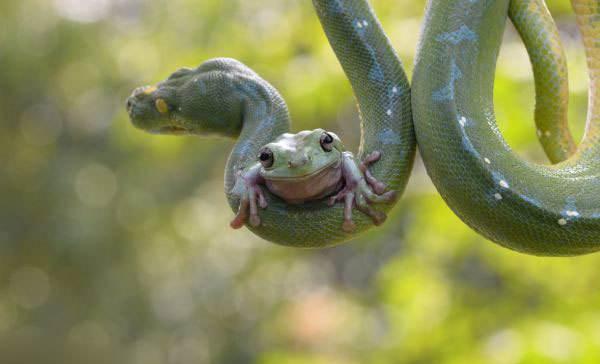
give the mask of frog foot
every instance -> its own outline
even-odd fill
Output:
[[[258,215],[258,207],[265,209],[268,204],[261,187],[260,188],[261,178],[256,168],[252,168],[245,172],[239,171],[236,177],[236,182],[230,194],[238,196],[240,200],[238,211],[234,219],[230,222],[230,226],[234,229],[239,229],[248,221],[250,225],[256,227],[260,225],[261,221]]]
[[[333,205],[339,201],[344,201],[344,221],[341,228],[346,232],[351,232],[355,230],[355,225],[352,219],[352,213],[354,206],[360,211],[371,217],[375,225],[380,225],[386,220],[386,214],[373,208],[370,204],[377,203],[382,203],[394,201],[396,197],[395,191],[386,191],[386,185],[374,177],[368,169],[370,165],[378,161],[381,157],[380,151],[375,151],[366,156],[364,161],[357,163],[353,155],[348,152],[344,152],[343,161],[343,172],[345,185],[337,194],[329,198],[329,205]]]

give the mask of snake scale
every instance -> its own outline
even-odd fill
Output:
[[[598,94],[600,73],[600,0],[572,0],[587,52],[591,84],[588,122],[584,139],[578,148],[569,132],[566,118],[568,93],[566,64],[555,25],[542,0],[428,0],[411,89],[400,62],[367,0],[313,0],[313,4],[329,41],[353,88],[361,118],[361,142],[356,158],[362,160],[381,155],[368,171],[361,167],[367,179],[380,181],[398,196],[403,192],[412,166],[417,142],[429,175],[447,204],[461,219],[479,233],[507,248],[536,255],[576,255],[600,250],[600,99]],[[206,62],[196,69],[181,69],[156,86],[138,88],[128,100],[128,111],[135,126],[148,131],[166,134],[216,134],[237,138],[225,170],[225,191],[231,208],[238,212],[236,224],[246,222],[248,199],[239,194],[240,180],[246,183],[251,165],[267,167],[273,165],[273,151],[264,145],[301,147],[307,137],[320,130],[289,135],[290,118],[286,104],[275,88],[243,64],[231,59],[219,58]],[[493,90],[495,66],[506,21],[509,16],[519,31],[530,54],[536,82],[536,123],[541,143],[553,166],[538,165],[520,159],[505,142],[496,125],[493,108]],[[322,199],[292,205],[268,190],[264,192],[250,187],[250,222],[245,225],[259,236],[279,244],[298,247],[322,247],[342,242],[371,227],[373,223],[366,213],[355,215],[352,232],[340,228],[351,205],[329,205]],[[393,202],[377,204],[376,209],[384,214],[393,206]],[[321,138],[321,144],[335,140],[326,132]],[[368,206],[371,217],[380,213]],[[262,174],[254,173],[251,178],[262,179]],[[263,207],[259,212],[254,199]],[[311,163],[310,155],[302,163]]]

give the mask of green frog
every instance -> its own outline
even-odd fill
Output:
[[[355,228],[352,218],[353,206],[371,217],[376,225],[383,223],[386,215],[370,207],[370,203],[389,202],[395,199],[395,191],[385,191],[386,186],[375,178],[368,170],[368,166],[381,158],[381,152],[375,151],[368,155],[363,162],[357,161],[352,153],[346,150],[341,140],[336,134],[320,129],[289,133],[284,133],[274,141],[266,145],[259,151],[256,164],[247,169],[239,171],[232,193],[241,196],[241,204],[235,219],[230,223],[233,228],[241,228],[248,219],[252,226],[260,226],[260,219],[258,215],[258,207],[267,208],[267,203],[261,185],[290,204],[297,204],[327,198],[330,206],[341,200],[345,204],[343,230],[351,233]]]

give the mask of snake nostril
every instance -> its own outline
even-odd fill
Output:
[[[128,111],[132,111],[131,110],[133,106],[133,102],[132,98],[128,98],[126,104],[126,108]]]

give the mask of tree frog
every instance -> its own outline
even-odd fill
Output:
[[[261,186],[266,187],[270,192],[292,205],[327,198],[330,205],[342,200],[344,204],[344,221],[342,227],[344,231],[351,232],[355,227],[351,217],[354,206],[372,218],[375,224],[380,225],[385,219],[385,214],[372,208],[369,204],[393,201],[395,197],[395,191],[385,191],[386,186],[375,178],[368,170],[368,166],[381,158],[381,152],[375,151],[368,155],[363,162],[357,161],[353,154],[345,149],[340,139],[336,134],[320,129],[291,133],[284,133],[274,141],[265,145],[258,153],[256,164],[238,172],[236,183],[231,192],[241,197],[241,202],[237,215],[231,223],[232,228],[241,228],[247,220],[254,226],[260,225],[260,219],[258,215],[258,207],[267,208],[267,202]]]

